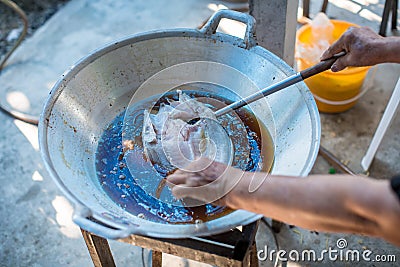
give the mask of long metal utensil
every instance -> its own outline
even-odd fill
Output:
[[[339,57],[345,55],[345,52],[341,52],[326,60],[322,61],[315,65],[311,67],[301,71],[293,75],[288,77],[281,81],[267,87],[245,98],[235,102],[227,106],[216,111],[215,114],[217,117],[225,114],[249,104],[271,94],[281,90],[306,79],[329,69]]]

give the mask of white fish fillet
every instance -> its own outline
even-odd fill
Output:
[[[218,122],[213,111],[202,103],[179,91],[179,101],[170,101],[169,105],[161,105],[157,114],[152,114],[146,110],[144,112],[144,120],[142,136],[144,151],[147,157],[152,163],[160,166],[169,171],[185,167],[192,161],[202,156],[227,164],[231,163],[232,159],[232,143],[222,126]],[[186,123],[191,119],[199,117],[203,119],[192,125]]]

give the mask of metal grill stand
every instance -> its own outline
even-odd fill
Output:
[[[259,221],[258,221],[242,227],[242,232],[238,229],[233,229],[227,232],[216,235],[204,237],[195,237],[183,239],[163,239],[134,235],[118,240],[119,241],[152,250],[152,267],[162,267],[162,253],[166,253],[172,255],[205,263],[221,267],[228,266],[253,267],[258,266],[257,251],[255,237],[258,227]],[[115,264],[107,239],[100,237],[81,229],[82,234],[95,267],[113,267]]]

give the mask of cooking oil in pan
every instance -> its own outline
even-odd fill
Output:
[[[104,132],[99,142],[96,155],[96,169],[100,183],[103,189],[112,200],[131,214],[151,221],[163,223],[195,223],[204,222],[218,218],[233,211],[228,208],[209,204],[196,207],[185,207],[164,202],[147,193],[138,182],[141,174],[146,179],[152,179],[149,175],[162,181],[168,175],[161,166],[152,166],[144,156],[141,138],[141,134],[143,122],[143,108],[139,108],[129,113],[129,117],[124,119],[125,111],[118,115],[110,124]],[[241,109],[236,112],[246,129],[249,152],[246,156],[246,160],[237,160],[233,162],[233,166],[249,171],[269,171],[273,163],[274,148],[271,137],[268,131],[263,125],[258,123],[257,119],[245,109]],[[244,139],[232,132],[234,119],[225,115],[217,118],[225,128],[231,138],[233,145],[236,146],[235,153],[241,153],[239,146]],[[191,91],[185,90],[185,93],[192,97],[205,99],[208,104],[212,105],[213,101],[208,101],[206,99],[216,99],[227,104],[231,101],[210,93],[202,93],[198,91]],[[123,136],[127,133],[123,123],[132,123],[135,138],[128,140],[124,140]],[[152,99],[147,103],[147,107],[158,105],[169,97],[176,100],[177,94],[169,93],[156,103]],[[135,164],[133,169],[138,171],[133,172],[131,165],[127,164],[127,159]],[[163,188],[159,187],[158,197]]]

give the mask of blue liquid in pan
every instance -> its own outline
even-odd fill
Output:
[[[124,120],[125,112],[122,112],[112,121],[104,132],[99,141],[96,156],[96,170],[100,184],[108,196],[117,204],[128,212],[134,215],[144,217],[148,220],[161,223],[195,223],[196,220],[207,221],[212,220],[232,212],[232,210],[226,207],[216,206],[209,204],[202,206],[189,208],[162,202],[147,193],[138,185],[127,166],[126,157],[131,153],[136,153],[138,162],[142,167],[150,164],[143,158],[143,151],[139,149],[123,153],[122,141],[123,143]],[[245,167],[236,165],[247,171],[254,171],[259,170],[262,165],[268,165],[267,172],[270,168],[274,159],[270,158],[267,159],[265,153],[260,152],[261,142],[259,136],[261,136],[260,131],[264,134],[266,130],[264,126],[261,130],[256,118],[245,110],[242,109],[236,112],[245,125],[250,149],[250,157],[247,159]],[[231,102],[218,96],[208,93],[202,96],[200,92],[184,91],[192,97],[207,96],[227,103]],[[131,113],[130,116],[138,116],[124,121],[134,121],[139,124],[143,124],[143,110],[140,109]],[[161,167],[159,175],[164,178],[166,176]],[[141,136],[134,141],[141,143]],[[273,153],[267,153],[267,157],[272,157]],[[266,149],[273,149],[272,143]],[[169,96],[173,99],[177,96]],[[235,139],[231,141],[235,144]],[[224,120],[223,115],[220,119]],[[229,118],[225,118],[229,122]]]

